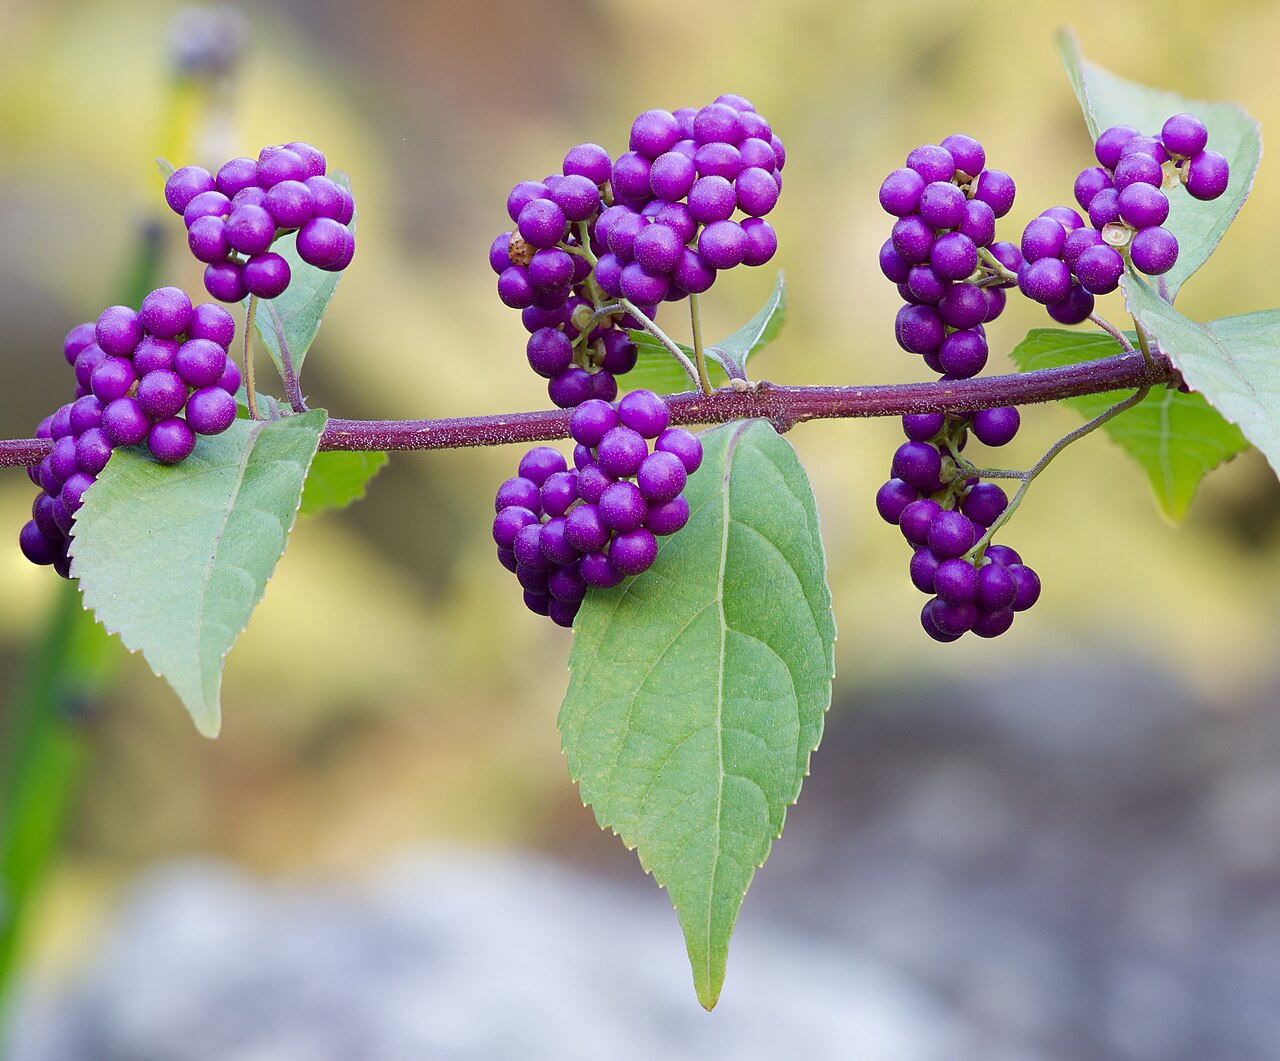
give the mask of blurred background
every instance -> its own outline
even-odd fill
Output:
[[[1043,599],[1005,638],[947,648],[924,639],[901,545],[871,504],[901,433],[891,420],[803,425],[790,436],[810,472],[823,521],[839,634],[835,699],[805,793],[745,903],[719,1010],[697,1009],[674,916],[631,854],[598,828],[568,781],[555,727],[570,637],[524,610],[488,539],[492,492],[519,459],[515,448],[395,456],[357,507],[303,523],[226,671],[222,738],[205,742],[144,662],[87,630],[55,577],[0,548],[0,714],[10,745],[42,748],[23,791],[57,853],[31,882],[10,960],[16,970],[4,1043],[20,1061],[767,1056],[1248,1061],[1280,1058],[1280,543],[1280,489],[1254,452],[1212,475],[1182,527],[1161,520],[1141,472],[1099,435],[1067,451],[1037,484],[1005,537],[1043,576]],[[513,183],[557,170],[565,149],[587,139],[619,152],[640,109],[701,104],[728,90],[751,97],[787,144],[786,190],[774,215],[792,299],[787,330],[753,367],[775,382],[896,382],[918,371],[891,337],[898,297],[875,263],[889,226],[875,190],[911,147],[960,131],[977,136],[1020,188],[1002,239],[1070,192],[1091,145],[1050,39],[1058,18],[1047,5],[554,1],[537,5],[263,0],[238,10],[140,2],[0,0],[0,312],[5,327],[0,437],[22,437],[68,393],[61,336],[124,295],[149,257],[161,280],[201,291],[153,159],[208,165],[300,137],[350,174],[360,213],[359,247],[308,362],[304,390],[335,415],[388,419],[544,408],[545,384],[526,369],[519,316],[498,303],[486,256]],[[1079,3],[1069,12],[1089,58],[1191,97],[1239,100],[1265,128],[1280,128],[1279,5],[1267,1]],[[1252,202],[1178,305],[1200,319],[1280,305],[1270,257],[1280,215],[1280,179],[1264,160]],[[703,304],[710,336],[735,329],[771,291],[770,268],[726,274]],[[1006,462],[1025,467],[1078,420],[1064,408],[1030,408]],[[0,526],[16,536],[33,496],[25,475],[0,471]],[[990,333],[994,350],[1049,319],[1015,299]],[[60,715],[31,721],[31,703],[52,690]]]

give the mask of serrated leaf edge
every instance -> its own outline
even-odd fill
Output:
[[[827,702],[821,711],[824,717],[830,709],[835,672],[834,647],[838,637],[828,579],[829,568],[819,526],[813,522],[818,519],[816,499],[809,491],[813,504],[812,511],[806,508],[806,519],[818,548],[822,586],[825,591],[825,611],[832,633],[831,668],[827,681],[828,691]],[[728,511],[730,495],[727,489],[732,469],[732,455],[743,436],[753,425],[760,424],[774,431],[767,421],[756,418],[731,423],[711,430],[734,429],[735,433],[728,444],[722,481],[726,485],[723,490],[722,547],[719,585],[723,588],[729,531]],[[596,806],[582,794],[582,773],[569,768],[570,781],[577,787],[581,806],[592,810],[598,826],[618,839],[627,851],[636,851],[643,872],[668,894],[670,904],[683,930],[679,905],[672,900],[667,881],[657,874],[637,850],[640,841],[630,842],[614,825],[601,821],[595,813]],[[721,646],[717,714],[718,748],[720,759],[720,776],[717,798],[716,828],[719,835],[724,782],[723,757],[723,729],[721,717],[724,681],[724,650],[727,625],[723,609],[723,592],[717,602],[720,618]],[[825,734],[825,725],[819,729],[817,740],[806,752],[803,772],[794,794],[783,807],[778,828],[770,840],[761,858],[753,864],[753,872],[762,868],[772,850],[772,843],[781,838],[789,809],[797,804],[804,780],[811,776],[811,761]],[[695,980],[695,988],[701,1005],[709,1011],[717,1004],[724,977],[715,988],[709,980],[705,988]],[[567,761],[570,757],[566,734],[562,733],[561,749]],[[714,895],[714,879],[720,851],[717,843],[716,859],[711,874]],[[706,951],[710,953],[710,930],[708,926]],[[820,631],[819,614],[814,612],[815,625]],[[625,592],[618,597],[619,605],[625,596]],[[572,664],[565,668],[572,674]],[[746,899],[744,892],[738,903]]]
[[[266,588],[274,577],[276,567],[286,551],[293,529],[296,525],[301,502],[302,490],[300,490],[298,500],[294,507],[292,518],[284,529],[284,546],[253,605],[245,624],[236,631],[227,648],[220,655],[215,694],[218,700],[212,713],[207,715],[204,710],[197,712],[186,705],[198,732],[209,739],[215,739],[220,735],[221,723],[220,696],[222,677],[227,656],[247,627],[254,611],[265,595]],[[81,587],[82,609],[93,613],[94,620],[102,625],[108,634],[116,636],[131,654],[141,653],[153,675],[169,684],[162,673],[153,665],[150,656],[142,645],[130,643],[130,639],[123,631],[116,629],[98,617],[96,606],[89,598],[89,592]],[[264,428],[277,421],[253,421],[251,428],[253,433],[250,446],[246,448],[241,467],[246,468],[253,451]],[[303,470],[303,489],[316,453],[317,447]],[[243,483],[243,474],[238,481],[232,500],[238,495]],[[76,557],[72,551],[72,577],[78,579],[75,571]],[[74,525],[73,521],[72,541],[74,546]],[[324,410],[309,410],[309,412],[324,412]],[[200,622],[204,624],[202,611]]]

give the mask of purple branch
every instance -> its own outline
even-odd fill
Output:
[[[712,424],[753,417],[768,419],[781,431],[811,419],[872,417],[943,411],[962,412],[991,406],[1023,405],[1109,391],[1180,383],[1180,377],[1166,357],[1156,354],[1150,366],[1138,352],[1078,364],[1018,374],[950,381],[857,387],[812,386],[792,387],[762,383],[753,391],[720,390],[708,396],[692,391],[666,397],[675,424]],[[405,421],[360,421],[331,418],[321,438],[320,450],[362,451],[443,449],[548,441],[568,437],[570,410],[550,410],[475,417]],[[0,467],[38,464],[52,447],[46,439],[0,440]]]

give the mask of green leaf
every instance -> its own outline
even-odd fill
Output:
[[[1221,417],[1199,394],[1188,394],[1171,387],[1153,390],[1140,404],[1104,424],[1102,429],[1144,470],[1164,515],[1172,521],[1182,521],[1202,477],[1249,446],[1240,431]],[[1114,340],[1103,334],[1049,329],[1033,329],[1009,354],[1020,371],[1031,371],[1093,360],[1120,352]],[[1126,391],[1063,399],[1063,403],[1089,421],[1128,395]]]
[[[323,317],[336,291],[342,272],[330,272],[316,268],[302,261],[296,250],[296,237],[286,237],[271,248],[288,262],[291,272],[290,284],[285,292],[273,300],[258,299],[255,317],[256,329],[282,377],[284,372],[281,350],[287,346],[296,375],[300,377],[306,356],[320,328]],[[329,175],[335,182],[350,190],[350,182],[345,173],[335,172]],[[354,217],[348,226],[354,234],[358,217]]]
[[[1127,308],[1181,372],[1186,383],[1205,398],[1223,416],[1241,429],[1245,437],[1265,455],[1273,470],[1280,476],[1280,309],[1212,320],[1206,323],[1193,322],[1161,299],[1145,280],[1129,274],[1123,283]]]
[[[157,157],[155,161],[161,174],[166,181],[176,172],[176,168],[165,157]]]
[[[699,1001],[711,1009],[723,983],[729,939],[748,885],[782,830],[786,807],[796,802],[830,702],[835,632],[816,507],[808,480],[792,447],[762,420],[732,423],[703,433],[704,462],[685,488],[692,514],[686,527],[663,543],[653,568],[620,587],[590,593],[576,619],[570,684],[558,719],[570,771],[601,826],[613,829],[670,896],[682,926]]]
[[[225,656],[251,616],[283,551],[296,516],[305,479],[327,418],[322,409],[272,422],[238,420],[222,435],[201,438],[193,454],[178,466],[161,466],[137,448],[120,449],[88,493],[75,521],[71,553],[85,604],[111,633],[117,633],[130,651],[141,651],[154,671],[173,687],[203,735],[216,737],[221,722],[219,697]]]
[[[1179,240],[1179,257],[1175,267],[1158,279],[1158,288],[1171,302],[1182,284],[1208,259],[1249,195],[1262,150],[1258,123],[1237,104],[1188,99],[1173,92],[1150,88],[1120,77],[1084,59],[1074,33],[1060,29],[1056,38],[1060,56],[1081,106],[1092,138],[1114,124],[1130,124],[1146,134],[1158,134],[1165,120],[1177,112],[1192,112],[1204,121],[1209,131],[1209,147],[1225,155],[1232,169],[1228,188],[1220,198],[1211,202],[1196,201],[1181,187],[1169,193],[1170,213],[1165,225]]]
[[[708,375],[714,387],[726,386],[731,378],[746,378],[746,366],[751,356],[776,338],[785,323],[787,302],[784,273],[779,272],[774,290],[759,311],[742,327],[721,341],[706,347]],[[632,330],[629,334],[638,347],[638,363],[625,378],[629,386],[646,388],[659,393],[670,393],[689,390],[692,386],[690,379],[663,344],[646,331]],[[692,346],[676,343],[692,362],[695,356]]]
[[[343,509],[365,496],[368,482],[388,463],[388,455],[383,452],[361,452],[327,451],[317,453],[307,477],[299,511],[300,515],[311,515],[327,511]]]

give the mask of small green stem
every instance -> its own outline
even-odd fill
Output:
[[[1150,387],[1145,385],[1128,398],[1111,407],[1085,424],[1059,439],[1040,459],[1034,466],[1025,472],[991,477],[1009,477],[1021,479],[1021,484],[1006,508],[964,558],[971,562],[981,555],[999,529],[1005,524],[1020,505],[1031,483],[1059,453],[1072,443],[1087,435],[1116,416],[1140,403],[1148,394]]]
[[[1145,362],[1150,367],[1154,366],[1155,362],[1150,347],[1150,340],[1145,330],[1135,317],[1135,327],[1138,339],[1139,346]]]
[[[707,395],[712,394],[712,389],[707,371],[705,355],[703,347],[700,318],[699,296],[695,293],[690,293],[689,298],[693,342],[698,379],[702,392]]]
[[[252,339],[255,323],[257,304],[257,296],[250,295],[245,320],[243,353],[244,381],[249,418],[255,420],[260,419],[256,396]]]
[[[992,272],[1003,281],[1016,283],[1018,279],[1017,274],[1009,270],[986,248],[978,248],[978,256],[981,262],[985,263]]]
[[[681,366],[694,385],[701,388],[702,384],[695,366],[677,344],[651,319],[633,303],[624,297],[620,302],[630,315],[640,322],[644,330],[650,333],[668,350]],[[709,384],[705,393],[710,394]]]

